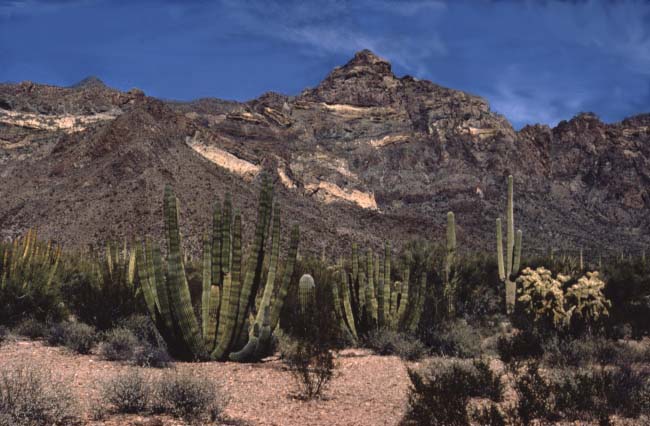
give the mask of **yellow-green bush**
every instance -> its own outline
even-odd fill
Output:
[[[565,299],[562,287],[563,283],[568,281],[568,277],[560,274],[553,278],[551,271],[540,267],[534,270],[530,268],[525,268],[517,279],[518,287],[518,296],[517,301],[522,309],[531,319],[536,324],[543,322],[547,322],[551,324],[556,328],[564,328],[568,323],[569,317],[565,309]]]
[[[561,330],[570,327],[574,329],[579,326],[589,328],[599,322],[603,317],[608,316],[611,303],[603,294],[605,283],[601,280],[598,271],[588,272],[572,284],[573,278],[562,274],[553,275],[551,271],[543,267],[538,267],[537,269],[525,268],[517,280],[519,289],[517,300],[520,312],[524,313],[534,325],[550,325],[556,329]]]

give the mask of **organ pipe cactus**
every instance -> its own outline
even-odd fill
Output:
[[[165,188],[164,206],[165,230],[167,245],[167,267],[165,272],[159,248],[148,239],[137,251],[138,272],[147,308],[173,354],[186,359],[203,359],[249,361],[257,359],[270,342],[271,333],[277,324],[279,313],[294,266],[298,248],[299,232],[296,226],[291,232],[289,253],[281,280],[277,280],[280,238],[280,214],[277,208],[273,211],[273,194],[271,184],[265,179],[261,191],[255,235],[245,266],[242,266],[242,219],[238,212],[233,213],[231,197],[226,195],[223,205],[215,204],[211,233],[203,236],[201,314],[201,324],[194,314],[187,281],[178,222],[179,216],[178,200],[169,186]],[[262,268],[267,251],[266,244],[272,214],[274,216],[269,269],[259,305],[254,304],[261,287]],[[242,343],[251,314],[254,319],[249,328],[247,343]]]
[[[352,246],[352,254],[349,271],[341,261],[338,267],[340,274],[339,284],[332,287],[336,315],[342,330],[351,340],[357,340],[362,334],[376,328],[410,331],[415,329],[420,318],[414,311],[423,307],[426,283],[426,274],[414,283],[410,283],[410,271],[407,264],[403,269],[400,281],[392,281],[391,243],[385,243],[383,256],[377,256],[369,249],[364,261],[359,259],[359,246],[355,242]]]
[[[497,254],[499,277],[501,281],[505,284],[506,296],[506,310],[508,314],[513,313],[516,299],[516,285],[515,276],[518,272],[520,267],[522,240],[522,231],[518,230],[515,235],[514,226],[513,183],[513,178],[511,174],[508,179],[506,222],[506,258],[504,263],[504,257],[502,235],[502,228],[501,219],[497,217],[496,224]]]

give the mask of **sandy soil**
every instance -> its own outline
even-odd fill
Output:
[[[408,381],[405,364],[398,357],[380,357],[363,350],[344,350],[337,355],[338,370],[335,377],[323,400],[304,402],[296,399],[293,395],[296,389],[291,375],[285,370],[281,361],[274,359],[257,364],[219,363],[175,363],[173,368],[191,370],[195,374],[206,375],[220,385],[229,400],[225,412],[225,424],[278,426],[305,425],[397,425],[406,409]],[[110,416],[101,421],[91,421],[91,414],[99,399],[101,383],[115,375],[133,368],[129,365],[104,361],[95,355],[74,355],[63,348],[46,346],[39,342],[17,341],[0,345],[0,365],[13,362],[28,362],[39,368],[49,369],[53,375],[69,385],[78,397],[85,416],[85,424],[96,426],[130,425],[135,426],[177,426],[185,423],[166,417]],[[139,369],[145,374],[154,376],[162,372],[155,369]]]

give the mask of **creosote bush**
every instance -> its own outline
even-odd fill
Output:
[[[104,341],[100,344],[99,351],[102,357],[110,361],[127,361],[133,358],[137,350],[140,343],[138,339],[130,330],[121,327],[110,330],[104,334]]]
[[[47,327],[44,322],[31,317],[24,320],[17,324],[13,331],[17,335],[26,337],[30,339],[39,339],[45,337],[47,333]]]
[[[154,394],[153,408],[154,412],[165,413],[189,421],[195,421],[208,419],[213,421],[217,419],[225,406],[226,401],[214,382],[198,377],[186,372],[171,371],[165,374],[155,382],[153,394]]]
[[[46,369],[29,363],[7,364],[0,367],[0,426],[59,426],[77,424],[78,416],[76,412],[76,403],[65,384],[52,377]]]
[[[410,361],[417,361],[426,355],[427,349],[419,340],[407,334],[388,329],[382,329],[370,332],[365,340],[366,346],[373,350],[380,355],[396,355],[405,360]]]
[[[478,360],[471,363],[457,361],[449,363],[437,362],[433,363],[422,372],[409,368],[408,372],[411,383],[409,394],[409,404],[407,412],[402,422],[403,425],[451,426],[470,426],[471,418],[469,403],[472,398],[487,398],[494,402],[502,401],[504,388],[501,376],[493,372],[485,361]],[[480,412],[476,414],[482,418],[485,414]]]
[[[433,352],[445,356],[452,356],[462,358],[473,358],[481,355],[481,334],[472,326],[462,319],[446,321],[431,327],[426,334],[425,343],[430,346]]]
[[[68,323],[65,328],[64,344],[66,347],[74,352],[81,354],[89,354],[97,341],[97,335],[94,328],[84,323]]]
[[[132,370],[118,375],[110,379],[104,384],[102,393],[104,402],[111,406],[118,413],[124,413],[129,414],[145,412],[148,408],[150,400],[150,395],[152,391],[150,382],[140,373],[136,370]]]

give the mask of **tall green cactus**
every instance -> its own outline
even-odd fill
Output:
[[[212,235],[204,235],[202,261],[201,327],[193,311],[185,269],[178,223],[179,211],[178,201],[170,187],[165,188],[164,209],[167,250],[167,270],[165,275],[159,249],[147,240],[137,251],[137,262],[141,285],[148,310],[173,354],[186,359],[202,359],[209,358],[219,360],[230,358],[239,361],[253,361],[261,352],[261,347],[268,345],[272,329],[277,322],[279,313],[294,266],[298,248],[299,234],[297,227],[292,230],[289,252],[280,286],[275,285],[279,253],[280,235],[279,209],[275,213],[271,254],[271,268],[262,292],[261,303],[251,327],[247,342],[241,351],[237,351],[244,343],[239,343],[243,334],[259,290],[266,247],[266,239],[271,218],[272,188],[265,179],[261,193],[255,239],[249,254],[245,272],[242,277],[242,222],[240,213],[233,213],[231,197],[227,194],[222,209],[217,202],[213,214]]]
[[[506,257],[505,264],[503,256],[501,219],[497,217],[496,224],[497,253],[499,276],[500,280],[505,284],[506,296],[506,310],[509,315],[514,311],[516,296],[516,283],[514,275],[518,273],[520,266],[522,242],[522,231],[518,230],[515,235],[514,218],[513,185],[513,177],[511,174],[508,178],[507,203],[506,220]]]
[[[447,315],[451,317],[455,314],[455,298],[458,281],[458,277],[456,274],[456,261],[457,245],[456,238],[455,217],[453,212],[448,212],[447,217],[446,244],[446,254],[444,262],[444,288],[443,290],[445,298]]]
[[[415,315],[414,311],[419,300],[417,296],[420,284],[409,284],[409,266],[403,269],[401,281],[393,281],[391,276],[392,260],[391,247],[390,243],[385,243],[383,256],[376,256],[371,250],[367,250],[367,255],[364,262],[360,262],[358,258],[358,246],[355,242],[352,246],[352,253],[349,272],[341,261],[338,267],[340,274],[339,284],[332,287],[335,312],[342,330],[351,340],[356,340],[363,334],[378,328],[385,328],[408,331],[413,320],[419,321],[419,316]],[[420,294],[424,294],[423,288]]]

